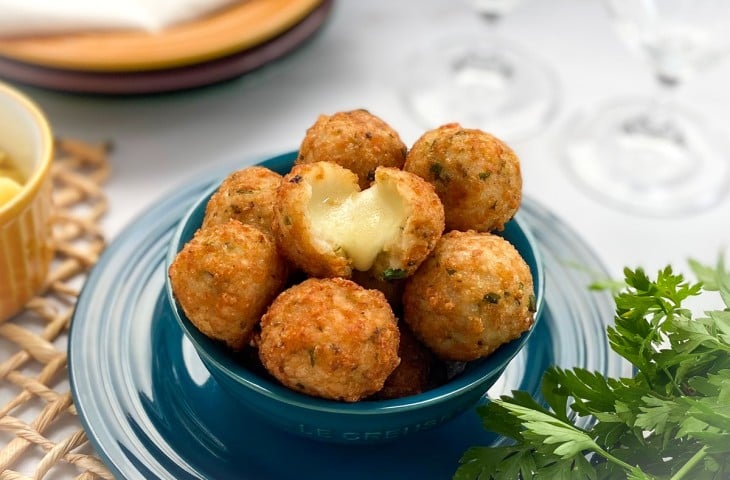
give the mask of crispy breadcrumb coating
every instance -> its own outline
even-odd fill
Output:
[[[431,374],[436,365],[437,360],[433,353],[414,336],[407,324],[399,323],[400,341],[398,352],[401,362],[386,380],[383,388],[373,396],[377,399],[390,399],[399,398],[424,392],[431,386]]]
[[[315,277],[351,277],[353,270],[367,271],[386,280],[404,278],[413,273],[434,247],[444,228],[443,207],[431,185],[416,175],[390,167],[378,167],[373,184],[361,192],[354,173],[333,162],[318,162],[313,164],[296,165],[285,177],[277,193],[275,209],[275,233],[280,249],[293,264]]]
[[[521,204],[522,192],[522,180],[520,162],[514,151],[504,142],[490,134],[480,130],[463,128],[458,123],[451,123],[426,132],[412,145],[403,168],[424,178],[433,185],[444,206],[446,217],[446,230],[501,231],[506,223],[513,217]]]
[[[339,112],[332,115],[320,115],[316,121],[307,131],[301,143],[296,163],[302,164],[326,161],[337,163],[352,171],[358,176],[360,186],[363,190],[369,185],[378,166],[402,168],[405,160],[407,148],[396,131],[380,118],[363,109]]]
[[[257,166],[252,166],[235,171],[227,176],[208,201],[202,226],[206,226],[219,223],[225,223],[231,219],[236,219],[245,224],[249,224],[258,228],[265,233],[272,234],[273,214],[276,192],[282,180],[283,176],[265,167]]]
[[[503,344],[518,337],[532,326],[535,310],[535,299],[532,275],[528,266],[517,250],[505,238],[489,233],[452,231],[442,236],[433,253],[406,283],[403,299],[404,307],[404,319],[419,339],[441,358],[447,360],[468,361],[487,356]]]
[[[395,317],[382,293],[376,290],[367,290],[353,282],[342,278],[320,279],[311,278],[286,290],[277,297],[261,320],[261,331],[259,343],[259,354],[262,362],[269,372],[283,384],[294,390],[318,397],[349,402],[355,402],[380,390],[386,379],[401,361],[398,356],[399,332]]]
[[[226,223],[201,228],[176,256],[169,269],[170,282],[175,297],[188,319],[206,336],[223,342],[236,351],[248,344],[256,325],[272,300],[283,288],[287,275],[287,269],[283,258],[278,253],[274,239],[252,226],[243,224],[236,220],[230,220]]]

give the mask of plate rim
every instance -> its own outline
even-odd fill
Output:
[[[245,0],[195,20],[176,25],[157,33],[135,31],[85,32],[46,36],[0,38],[0,56],[36,65],[71,70],[105,72],[126,72],[164,69],[200,63],[250,48],[269,40],[299,22],[325,0]]]
[[[12,80],[37,87],[65,92],[106,95],[143,95],[179,91],[213,84],[251,73],[285,57],[314,39],[315,35],[324,27],[331,13],[334,0],[322,0],[318,6],[300,21],[276,36],[250,48],[224,56],[194,64],[151,70],[114,72],[101,71],[70,70],[34,64],[3,57],[0,53],[0,75]]]

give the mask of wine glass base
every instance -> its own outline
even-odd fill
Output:
[[[557,110],[559,91],[557,79],[551,70],[536,57],[498,37],[487,37],[480,39],[460,39],[411,55],[404,65],[404,82],[401,86],[402,98],[408,108],[423,127],[431,129],[449,122],[458,122],[468,128],[478,128],[491,133],[507,141],[523,140],[540,132],[554,116]]]
[[[579,186],[606,203],[625,212],[658,217],[667,217],[700,212],[718,203],[730,189],[730,146],[728,134],[718,131],[691,110],[675,106],[658,109],[647,100],[629,98],[604,105],[591,115],[577,115],[569,124],[561,143],[566,167]]]

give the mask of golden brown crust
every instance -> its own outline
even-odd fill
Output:
[[[204,227],[214,224],[225,223],[231,219],[236,219],[243,223],[258,227],[262,232],[272,234],[273,214],[276,191],[282,180],[281,175],[267,168],[259,166],[251,166],[234,172],[227,176],[208,201],[202,226]]]
[[[488,133],[475,129],[467,129],[454,122],[426,132],[412,145],[403,168],[424,178],[433,185],[444,206],[446,214],[446,230],[502,231],[505,223],[513,217],[521,203],[522,178],[519,159],[512,149],[499,139]]]
[[[277,250],[273,239],[252,226],[243,224],[236,220],[230,220],[224,224],[218,224],[199,229],[194,236],[176,256],[169,269],[169,276],[174,295],[189,320],[205,335],[224,342],[232,348],[238,350],[247,344],[257,323],[269,304],[282,288],[286,279],[286,265]]]
[[[310,202],[313,198],[314,184],[327,177],[329,188],[336,188],[354,197],[360,193],[354,174],[340,165],[329,162],[318,162],[310,164],[297,165],[286,175],[278,190],[274,212],[274,230],[280,249],[292,263],[312,276],[350,278],[353,273],[353,263],[346,250],[333,238],[328,239],[322,238],[322,226],[315,228],[310,217]],[[384,228],[398,228],[392,241],[386,243],[368,268],[371,276],[388,280],[403,278],[412,274],[433,249],[444,228],[444,209],[431,184],[417,175],[390,167],[377,167],[373,187],[377,184],[381,196],[388,197],[390,202],[397,204],[396,210],[405,212],[402,223]],[[358,220],[354,218],[352,228],[356,229]],[[368,242],[369,238],[362,238],[362,242]]]
[[[444,230],[445,226],[444,208],[432,185],[417,175],[393,168],[379,167],[376,171],[375,182],[390,182],[395,186],[407,210],[407,218],[402,227],[402,231],[397,241],[386,248],[376,259],[370,270],[373,276],[387,279],[390,272],[400,272],[396,277],[403,278],[412,275],[431,252]]]
[[[351,280],[357,283],[367,289],[376,289],[383,293],[390,304],[394,312],[400,312],[402,305],[402,295],[405,284],[405,279],[384,280],[381,275],[374,275],[372,271],[364,271],[353,270]]]
[[[361,189],[367,188],[377,167],[384,166],[402,168],[405,161],[407,148],[396,131],[380,118],[363,109],[340,112],[331,115],[320,115],[314,124],[308,129],[300,147],[296,163],[301,164],[325,161],[337,163],[357,174]]]
[[[532,326],[535,306],[533,280],[529,268],[516,249],[504,238],[487,233],[451,231],[442,237],[433,253],[415,274],[407,281],[403,297],[404,319],[417,337],[441,358],[446,360],[469,361],[489,355],[501,345],[519,336]]]
[[[178,255],[168,271],[174,294],[188,318],[205,334],[239,350],[247,345],[260,362],[253,362],[291,389],[323,398],[352,402],[365,398],[396,398],[416,394],[447,380],[447,366],[483,357],[532,326],[534,297],[530,271],[516,250],[500,237],[478,232],[501,230],[520,206],[522,183],[519,160],[508,146],[489,134],[450,123],[422,135],[409,153],[396,132],[379,118],[362,109],[322,116],[308,129],[293,168],[284,176],[260,166],[246,167],[227,176],[208,202],[202,227]],[[303,276],[284,292],[289,263]],[[399,326],[393,309],[404,317]]]
[[[393,399],[421,393],[430,387],[431,379],[431,370],[435,365],[436,359],[431,351],[422,344],[413,334],[407,324],[399,323],[400,340],[398,354],[401,360],[398,366],[386,380],[383,388],[373,396],[378,399]]]
[[[311,196],[311,187],[306,178],[315,178],[325,175],[323,166],[319,164],[308,164],[306,165],[295,165],[289,173],[285,175],[277,192],[274,213],[274,233],[281,252],[297,267],[314,277],[336,277],[350,278],[352,271],[351,262],[343,251],[334,251],[329,243],[318,241],[313,231],[308,212],[308,207]],[[356,176],[351,172],[347,172],[352,182],[356,182]]]
[[[259,343],[259,356],[266,369],[285,386],[307,394],[324,398],[352,402],[371,395],[381,389],[387,377],[393,372],[400,360],[398,356],[399,333],[394,315],[382,293],[378,291],[365,289],[351,281],[342,278],[320,279],[311,278],[286,290],[277,297],[261,320],[261,333]]]

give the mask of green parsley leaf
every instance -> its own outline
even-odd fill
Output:
[[[392,281],[407,278],[407,271],[404,269],[392,268],[388,268],[383,271],[382,276],[383,280],[388,281]]]
[[[579,368],[567,369],[551,366],[543,375],[541,393],[544,403],[536,401],[526,392],[518,391],[491,401],[477,410],[485,428],[512,440],[512,445],[493,447],[474,447],[465,453],[454,476],[458,480],[572,478],[606,479],[625,478],[640,480],[721,479],[730,478],[730,276],[721,257],[713,268],[692,260],[689,265],[700,282],[690,283],[668,266],[651,278],[641,269],[624,269],[624,287],[614,291],[615,282],[604,282],[591,287],[612,289],[616,306],[614,323],[606,332],[610,347],[635,367],[636,376],[628,378],[606,378],[602,374]],[[727,308],[706,312],[697,317],[683,305],[688,298],[716,291]],[[589,418],[588,429],[578,428],[576,421],[580,418]]]

